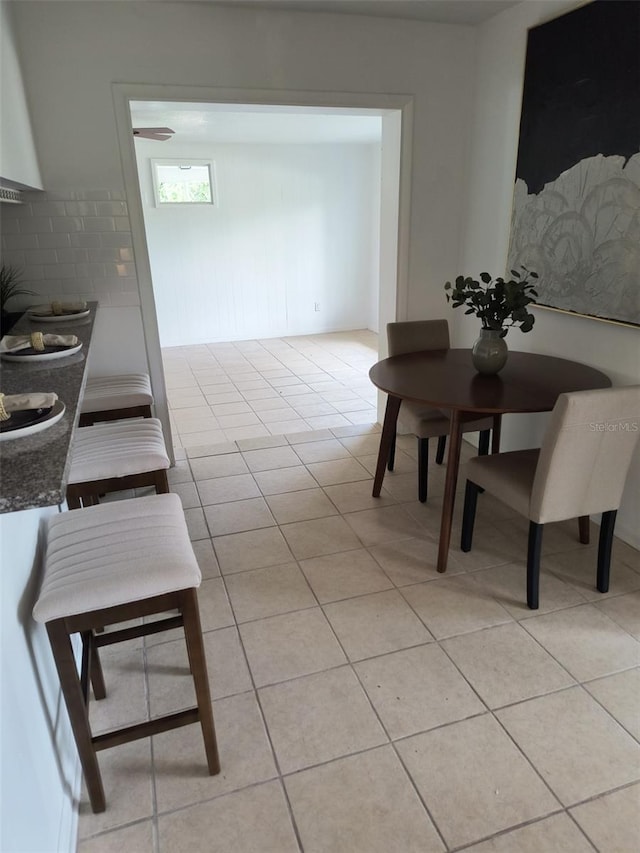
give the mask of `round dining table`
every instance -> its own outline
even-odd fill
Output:
[[[474,420],[483,415],[493,415],[491,453],[499,452],[501,418],[503,414],[551,411],[560,393],[610,387],[612,382],[603,372],[578,362],[545,355],[510,350],[506,366],[496,375],[482,375],[473,367],[470,349],[450,349],[417,352],[394,356],[379,361],[370,369],[369,376],[374,385],[388,394],[372,494],[379,498],[402,400],[407,400],[447,412],[450,418],[449,439],[445,485],[442,508],[437,570],[444,573],[447,566],[462,439],[462,426],[466,420]]]

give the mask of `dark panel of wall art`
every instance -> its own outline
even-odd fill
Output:
[[[510,270],[524,266],[539,273],[539,304],[598,318],[640,325],[640,3],[630,0],[598,0],[529,31],[508,264]]]

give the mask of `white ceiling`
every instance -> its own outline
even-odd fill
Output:
[[[472,25],[479,24],[507,8],[518,4],[522,0],[213,0],[219,5],[265,9],[275,9],[314,12],[327,12],[341,14],[350,14],[424,21],[428,22]]]
[[[167,126],[175,131],[175,136],[166,142],[154,142],[162,156],[171,156],[171,149],[178,142],[212,144],[233,143],[278,143],[297,144],[348,143],[376,143],[380,141],[381,119],[379,111],[281,106],[269,106],[168,102],[131,102],[132,127],[150,127]]]

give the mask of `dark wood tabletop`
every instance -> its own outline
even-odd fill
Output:
[[[383,359],[371,368],[369,375],[373,384],[387,393],[402,399],[465,412],[507,413],[548,411],[552,409],[560,393],[606,387],[611,385],[609,378],[601,371],[580,363],[550,356],[514,351],[510,351],[507,363],[498,375],[487,376],[478,374],[471,361],[471,351],[467,349],[449,349],[406,354]]]
[[[501,416],[505,414],[551,411],[560,393],[610,387],[611,381],[603,372],[583,364],[550,356],[510,350],[507,363],[499,374],[488,376],[479,374],[474,367],[469,348],[417,352],[390,357],[375,364],[368,373],[373,384],[388,395],[373,487],[373,497],[379,496],[402,402],[408,400],[450,412],[449,447],[443,499],[437,570],[446,571],[460,455],[463,422],[482,413],[493,415],[492,453],[499,451]]]

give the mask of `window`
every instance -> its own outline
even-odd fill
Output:
[[[172,160],[151,160],[152,166],[155,198],[157,206],[168,204],[205,204],[212,205],[216,203],[214,188],[213,171],[213,162],[201,160]]]

